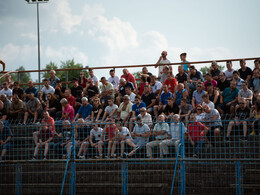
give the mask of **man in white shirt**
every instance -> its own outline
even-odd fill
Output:
[[[116,103],[115,105],[113,100],[110,96],[110,98],[108,98],[108,105],[105,109],[104,112],[105,110],[102,120],[102,122],[106,120],[107,117],[111,117],[116,118],[117,116],[118,105],[117,107]]]
[[[50,93],[54,94],[55,93],[55,89],[51,86],[49,84],[49,80],[48,79],[44,79],[43,82],[44,82],[44,86],[41,91],[42,91],[45,97],[45,100],[47,100],[47,94]]]
[[[157,81],[157,79],[155,75],[152,75],[151,77],[151,81],[150,86],[151,84],[152,92],[157,96],[158,96],[162,87],[162,83],[159,81]]]
[[[92,68],[89,69],[89,74],[88,81],[90,78],[93,79],[94,83],[98,88],[99,86],[99,81],[98,77],[94,75],[94,72]]]
[[[117,89],[119,85],[119,77],[115,75],[115,70],[113,69],[111,69],[110,72],[111,77],[108,78],[108,82],[112,84],[113,84],[114,90],[118,90]]]
[[[227,61],[226,64],[227,70],[224,72],[227,80],[230,81],[233,79],[233,72],[235,71],[232,67],[232,61]]]
[[[3,88],[0,92],[0,95],[5,94],[6,94],[6,95],[10,101],[12,98],[12,89],[9,88],[9,84],[6,82],[3,83]]]
[[[117,136],[118,140],[120,143],[121,149],[120,158],[123,158],[123,156],[125,148],[125,144],[127,141],[128,140],[132,140],[131,134],[128,128],[127,127],[123,127],[123,121],[121,120],[119,120],[116,125],[117,127]]]
[[[207,105],[212,109],[215,109],[215,106],[213,102],[209,100],[209,95],[208,94],[204,94],[202,97],[203,103],[202,101],[202,106]]]
[[[163,71],[163,66],[159,66],[159,64],[166,64],[171,63],[167,58],[167,51],[162,51],[161,55],[158,60],[155,66],[155,68],[159,67],[158,70],[158,77],[160,78]],[[170,71],[172,71],[172,66],[170,66]]]

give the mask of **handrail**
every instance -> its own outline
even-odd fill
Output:
[[[175,63],[161,64],[148,64],[136,65],[132,65],[114,66],[109,66],[95,67],[91,67],[87,66],[84,68],[80,68],[62,69],[55,69],[55,71],[63,71],[80,70],[86,70],[91,68],[92,69],[108,69],[125,68],[132,68],[148,66],[157,66],[172,65],[189,64],[197,64],[212,63],[213,61],[220,62],[232,61],[249,60],[253,60],[260,59],[260,57],[256,57],[252,58],[242,58],[232,59],[216,60],[198,61],[191,62],[185,63],[179,62]],[[46,70],[33,70],[17,71],[18,73],[35,72],[43,72],[50,71],[50,69]],[[3,72],[1,73],[5,73],[7,72]]]
[[[1,76],[0,75],[0,79],[4,77],[6,75],[12,73],[19,73],[19,71],[9,71],[7,72]]]

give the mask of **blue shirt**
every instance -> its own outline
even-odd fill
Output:
[[[236,97],[238,97],[238,92],[240,91],[236,88],[235,90],[231,91],[230,88],[231,87],[227,88],[222,92],[222,96],[224,97],[224,104],[228,103],[234,100],[235,100]]]
[[[51,81],[51,78],[49,78],[50,84],[54,89],[56,86],[57,81],[61,80],[56,76],[55,77],[53,81]]]
[[[183,65],[184,71],[189,71],[189,69],[188,64],[184,64]],[[185,63],[189,62],[187,61],[185,61]]]
[[[90,104],[89,103],[86,107],[82,105],[81,106],[78,111],[78,114],[81,114],[83,119],[84,119],[90,115],[91,115],[91,110],[92,112],[93,106]]]
[[[143,102],[142,101],[138,107],[137,104],[134,104],[132,107],[132,111],[135,111],[135,115],[136,117],[140,114],[140,110],[143,106],[144,107],[146,108],[146,104]]]
[[[162,92],[160,99],[160,103],[161,101],[163,105],[165,105],[169,102],[167,101],[168,97],[175,97],[173,95],[169,90],[167,94],[163,93]]]

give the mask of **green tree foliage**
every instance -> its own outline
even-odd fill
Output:
[[[11,75],[11,80],[14,81],[18,81],[18,79],[20,83],[28,83],[29,80],[31,80],[31,76],[29,72],[24,72],[26,73],[19,73],[19,79],[18,77],[18,73],[13,73],[9,74]],[[17,71],[25,71],[25,68],[22,66],[21,66],[17,69],[15,70]],[[1,80],[1,84],[5,79],[5,78],[4,76]],[[27,88],[27,86],[21,86],[21,88]]]
[[[202,74],[203,75],[207,74],[210,68],[210,66],[205,66],[201,68],[200,67],[200,71]],[[225,66],[218,65],[218,69],[221,71],[223,71],[225,67]]]

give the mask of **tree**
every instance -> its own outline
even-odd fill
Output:
[[[205,66],[201,68],[200,67],[200,71],[202,74],[203,75],[207,74],[210,68],[210,66],[208,67],[209,66]],[[223,71],[225,67],[225,66],[218,65],[218,69],[221,71]]]

